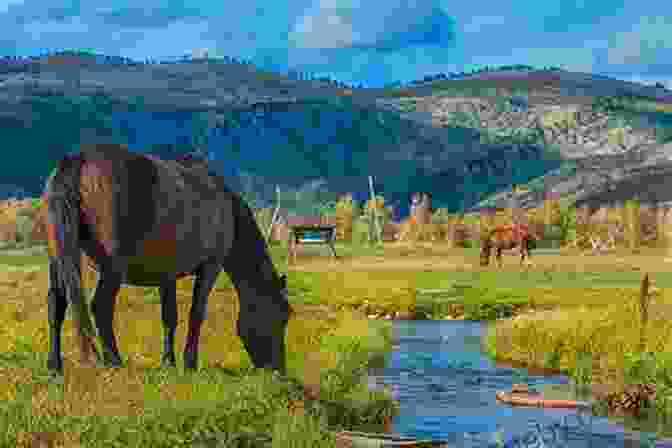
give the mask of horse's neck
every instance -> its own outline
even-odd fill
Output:
[[[238,291],[241,299],[252,298],[261,295],[269,294],[272,290],[273,280],[273,273],[263,266],[255,266],[255,264],[248,262],[242,262],[239,260],[232,260],[231,265],[225,265],[225,270],[230,277],[232,282]]]
[[[245,242],[241,239],[237,239],[226,262],[224,267],[234,283],[241,293],[254,291],[259,292],[271,291],[275,282],[278,278],[274,265],[262,241],[256,241],[251,244]]]
[[[234,195],[236,223],[234,243],[228,256],[225,268],[239,289],[256,292],[264,295],[273,293],[279,279],[263,236],[257,225],[252,211],[242,199]]]

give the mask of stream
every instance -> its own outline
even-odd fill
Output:
[[[593,416],[590,410],[513,407],[498,402],[494,396],[497,391],[508,391],[514,383],[526,383],[549,398],[569,398],[589,401],[589,397],[577,395],[566,376],[559,375],[547,376],[524,375],[526,369],[496,366],[481,349],[481,338],[485,335],[486,323],[460,320],[428,321],[394,321],[393,351],[388,354],[384,367],[371,369],[368,378],[370,389],[391,388],[393,395],[400,405],[399,414],[392,420],[393,432],[420,439],[444,440],[457,447],[620,447],[672,447],[672,442],[655,441],[652,433],[632,431],[601,417]]]

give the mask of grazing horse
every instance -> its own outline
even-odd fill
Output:
[[[247,204],[225,186],[223,178],[208,171],[207,166],[189,161],[162,160],[152,156],[133,153],[123,146],[114,144],[82,145],[79,153],[68,155],[61,161],[48,179],[43,197],[48,207],[49,276],[48,309],[50,332],[50,348],[47,365],[50,370],[62,373],[61,331],[68,303],[72,305],[83,361],[102,361],[105,366],[117,367],[122,364],[113,329],[113,317],[116,297],[121,285],[154,286],[160,289],[161,316],[164,329],[162,365],[175,366],[174,340],[177,323],[176,279],[191,275],[195,277],[184,356],[184,369],[196,369],[201,325],[206,317],[207,299],[222,269],[229,275],[239,296],[240,308],[237,324],[237,332],[255,367],[269,367],[285,374],[285,329],[292,311],[287,299],[286,277],[276,272],[263,237]],[[81,284],[81,250],[87,255],[99,276],[91,306],[102,349],[102,357],[96,349],[94,331]],[[135,325],[129,315],[125,327]]]
[[[530,232],[528,226],[520,224],[515,224],[507,226],[499,226],[488,232],[488,234],[482,239],[481,246],[480,262],[481,266],[488,266],[492,248],[496,249],[496,257],[499,267],[502,268],[502,250],[507,249],[512,249],[516,247],[520,247],[521,261],[521,266],[527,257],[529,259],[531,249],[536,247],[535,241],[536,239]]]

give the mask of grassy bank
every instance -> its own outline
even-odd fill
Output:
[[[301,252],[298,265],[287,266],[286,248],[272,247],[273,258],[281,272],[287,272],[291,301],[297,312],[288,326],[288,375],[296,381],[280,381],[253,368],[234,331],[238,302],[227,275],[221,275],[212,294],[202,336],[201,369],[196,375],[158,369],[162,336],[158,292],[147,288],[125,288],[120,292],[115,322],[120,348],[128,366],[118,370],[82,369],[77,365],[70,320],[65,323],[65,374],[63,384],[53,383],[44,370],[47,347],[46,256],[33,253],[0,254],[2,266],[0,316],[4,323],[0,345],[1,404],[0,421],[9,446],[27,446],[32,433],[49,433],[65,446],[141,446],[182,446],[209,437],[272,437],[279,446],[333,446],[332,430],[345,429],[380,431],[384,420],[395,411],[395,404],[385,393],[369,392],[360,377],[373,358],[378,361],[390,347],[390,322],[368,319],[366,315],[405,312],[435,319],[457,314],[464,318],[492,320],[485,346],[491,356],[535,366],[565,369],[574,379],[619,385],[650,380],[658,384],[657,413],[668,412],[671,360],[663,355],[671,350],[669,309],[672,295],[660,254],[655,251],[599,257],[582,257],[569,253],[539,251],[533,259],[537,265],[527,270],[519,268],[517,257],[506,256],[504,269],[478,267],[478,249],[448,249],[439,245],[408,247],[397,245],[374,249],[339,245],[340,262],[333,262],[322,247]],[[655,355],[641,355],[636,298],[643,271],[651,272],[655,287],[644,347]],[[178,358],[185,335],[192,281],[178,281]],[[314,404],[302,400],[297,381],[321,386],[321,402]],[[91,289],[94,279],[86,274],[85,283]]]
[[[513,361],[517,364],[565,371],[579,385],[586,385],[600,396],[625,390],[629,384],[655,384],[657,391],[654,403],[643,411],[635,425],[653,431],[659,431],[668,437],[672,436],[670,425],[672,414],[672,297],[669,290],[661,290],[651,295],[652,302],[648,307],[648,319],[642,319],[638,291],[630,289],[601,290],[589,291],[553,291],[556,296],[566,295],[567,299],[558,298],[554,309],[496,322],[489,329],[485,344],[487,353],[495,359]],[[608,410],[603,400],[594,409],[600,414],[607,414]],[[580,306],[575,304],[579,299],[583,302]]]

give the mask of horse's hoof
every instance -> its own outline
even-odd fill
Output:
[[[192,353],[184,353],[184,366],[185,370],[189,370],[193,371],[197,370],[197,358],[196,354]]]
[[[110,356],[105,356],[104,360],[103,360],[102,364],[104,367],[113,368],[119,368],[123,367],[123,363],[119,356],[108,355]]]
[[[123,367],[123,364],[120,362],[116,362],[106,361],[102,363],[98,363],[104,368],[117,369],[119,369]]]
[[[48,360],[47,363],[47,369],[52,373],[60,375],[63,374],[63,366],[61,361],[55,360]]]
[[[176,359],[174,355],[165,355],[162,359],[160,364],[164,367],[172,368],[176,367]]]

